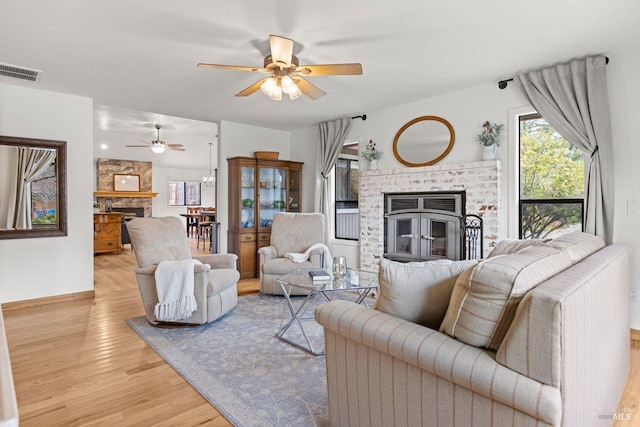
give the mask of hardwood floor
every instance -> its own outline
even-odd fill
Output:
[[[159,425],[174,426],[201,425],[230,426],[229,422],[127,326],[124,319],[145,315],[134,275],[136,260],[128,244],[121,255],[104,254],[95,256],[95,297],[31,306],[7,304],[3,311],[18,403],[21,426],[122,425]],[[257,278],[239,282],[239,294],[258,292]]]
[[[3,305],[5,323],[19,408],[21,426],[65,426],[94,425],[143,426],[147,425],[176,426],[208,425],[225,426],[232,425],[125,324],[126,319],[144,315],[134,273],[135,257],[127,246],[121,255],[99,255],[95,257],[95,297],[75,298],[62,301],[55,298],[40,301],[34,306],[22,303]],[[633,331],[631,345],[631,371],[620,406],[631,409],[632,420],[618,421],[613,425],[620,427],[640,424],[639,402],[640,398],[640,332]],[[258,279],[239,282],[240,295],[258,291]]]

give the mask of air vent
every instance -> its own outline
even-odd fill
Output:
[[[42,73],[42,71],[18,66],[4,63],[0,63],[0,76],[10,77],[33,82],[38,82]]]

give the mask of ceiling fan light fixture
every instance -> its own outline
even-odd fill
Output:
[[[268,96],[271,97],[272,92],[274,87],[278,85],[277,84],[275,77],[271,77],[266,79],[265,79],[260,88],[263,93]]]
[[[163,144],[153,142],[150,148],[154,153],[159,154],[163,153],[166,149],[166,146]]]
[[[286,75],[281,78],[281,84],[282,90],[284,93],[289,94],[294,93],[297,88],[297,87],[291,78],[287,75]]]
[[[274,86],[269,97],[274,100],[280,101],[282,98],[282,93],[283,91],[281,86],[277,84],[278,85]]]
[[[292,100],[296,99],[302,95],[302,93],[296,86],[295,91],[291,93],[288,94],[291,100]]]
[[[284,93],[288,94],[291,100],[295,99],[302,95],[302,93],[299,89],[295,82],[292,80],[290,76],[286,75],[281,78],[281,86]]]

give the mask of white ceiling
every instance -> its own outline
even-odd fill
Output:
[[[128,109],[209,122],[225,120],[285,130],[309,126],[325,120],[377,110],[510,77],[517,72],[589,54],[611,54],[640,43],[640,2],[636,0],[541,0],[534,2],[498,0],[461,0],[454,2],[438,0],[371,1],[217,0],[191,0],[185,3],[172,0],[55,0],[4,0],[0,9],[0,62],[43,70],[41,80],[34,84],[0,76],[2,82],[91,97],[97,104],[116,107],[114,115],[145,132],[135,136],[136,141],[154,139],[153,122],[170,119],[132,112],[130,117],[118,110]],[[303,97],[275,102],[259,92],[241,99],[233,95],[259,79],[261,74],[235,71],[196,69],[197,62],[259,66],[268,52],[268,34],[282,35],[296,40],[294,51],[302,64],[361,62],[363,76],[327,76],[308,79],[328,94],[316,101]],[[184,133],[172,135],[169,125],[160,134],[167,143],[191,143]],[[204,146],[210,135],[208,128],[196,143]]]

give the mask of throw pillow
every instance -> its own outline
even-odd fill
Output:
[[[456,278],[463,272],[476,265],[478,260],[460,261],[444,260],[404,263],[392,261],[383,258],[380,263],[379,278],[379,294],[374,305],[375,309],[400,318],[437,330],[445,314]]]
[[[456,281],[449,305],[440,331],[470,345],[497,350],[513,319],[518,303],[528,291],[549,278],[571,266],[571,262],[568,253],[546,245],[529,247],[510,255],[492,257],[460,275]]]

